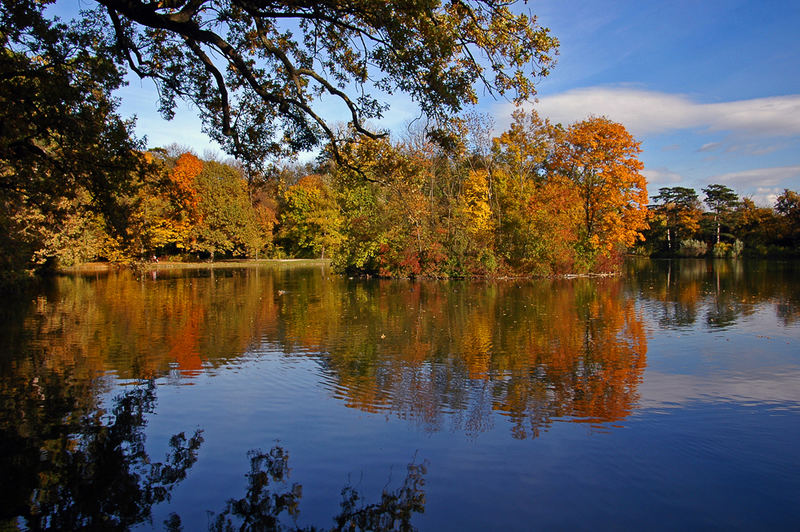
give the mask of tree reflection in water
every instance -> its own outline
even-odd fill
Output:
[[[152,462],[145,448],[146,415],[153,412],[156,398],[154,382],[149,382],[115,397],[110,413],[97,406],[95,397],[74,394],[88,391],[83,385],[77,388],[57,383],[63,376],[33,380],[23,394],[14,397],[4,385],[2,395],[5,406],[15,402],[22,408],[13,415],[7,415],[11,410],[5,407],[2,422],[2,470],[6,472],[1,522],[10,529],[16,523],[32,530],[72,530],[83,529],[124,530],[150,519],[152,506],[169,500],[173,488],[186,477],[187,472],[197,460],[197,452],[203,440],[199,430],[187,438],[184,433],[173,435],[169,442],[169,450],[164,462]]]
[[[419,424],[426,432],[452,428],[474,437],[506,419],[515,438],[535,437],[556,419],[598,423],[621,421],[636,406],[638,383],[646,365],[647,340],[640,311],[620,279],[477,283],[451,282],[353,281],[341,277],[327,278],[316,270],[274,271],[254,270],[165,278],[153,283],[116,274],[92,280],[78,277],[60,279],[57,297],[41,298],[24,327],[44,352],[48,364],[86,367],[95,372],[112,370],[123,379],[166,375],[186,383],[201,372],[231,363],[252,352],[281,350],[285,355],[309,357],[320,364],[334,396],[347,406],[369,412],[389,412]]]
[[[209,512],[211,519],[209,528],[212,532],[279,530],[325,530],[317,527],[299,527],[296,523],[300,513],[299,503],[302,496],[302,486],[296,483],[289,485],[289,454],[282,446],[274,446],[268,453],[252,449],[248,454],[250,461],[250,472],[246,475],[249,483],[244,498],[228,500],[223,511],[217,515]],[[410,523],[414,514],[424,512],[425,498],[423,487],[427,467],[425,463],[419,464],[413,462],[407,466],[407,474],[402,485],[396,491],[384,488],[379,502],[368,504],[363,496],[352,486],[345,486],[341,492],[340,513],[333,518],[335,525],[331,530],[366,531],[405,531],[416,530]],[[180,515],[174,512],[164,523],[166,530],[182,530]],[[285,516],[291,518],[294,524],[288,525],[282,520]]]
[[[199,430],[189,437],[182,432],[171,437],[164,462],[153,462],[145,448],[147,416],[155,411],[156,387],[151,379],[113,398],[113,406],[108,411],[99,405],[97,384],[86,380],[73,380],[56,373],[41,371],[33,380],[12,382],[4,378],[0,392],[4,413],[0,421],[0,468],[4,473],[0,511],[0,529],[57,530],[127,530],[138,524],[151,522],[153,506],[169,502],[172,492],[196,462],[203,438]],[[246,495],[240,499],[230,499],[221,513],[212,518],[209,529],[215,531],[240,530],[291,530],[299,528],[284,524],[281,517],[298,518],[302,487],[299,483],[288,486],[289,453],[279,445],[266,452],[253,450],[248,453],[251,464]],[[367,504],[363,496],[350,485],[342,490],[341,512],[333,518],[336,530],[413,530],[410,521],[413,514],[424,510],[424,477],[427,465],[411,463],[402,486],[394,491],[385,489],[378,503]],[[181,522],[177,513],[163,524],[169,530],[181,530]]]

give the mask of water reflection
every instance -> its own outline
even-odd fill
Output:
[[[304,357],[320,364],[320,383],[347,406],[369,412],[384,412],[412,421],[427,431],[458,430],[474,435],[507,421],[514,438],[535,437],[555,420],[594,423],[619,422],[637,406],[639,384],[647,362],[647,336],[641,301],[654,311],[660,326],[725,328],[771,304],[785,324],[798,320],[798,286],[791,268],[774,269],[768,264],[744,268],[736,261],[633,261],[625,279],[582,279],[518,282],[442,282],[368,281],[329,276],[317,268],[161,272],[156,280],[135,278],[123,273],[92,277],[63,277],[49,290],[23,302],[19,311],[2,318],[4,379],[29,381],[34,376],[25,368],[32,356],[51,372],[69,375],[75,386],[89,386],[93,376],[109,373],[122,380],[169,376],[173,383],[191,384],[201,373],[277,350],[288,357]]]
[[[646,363],[647,341],[643,323],[632,298],[625,297],[620,280],[580,280],[551,282],[481,284],[463,283],[406,283],[380,282],[354,285],[351,290],[334,291],[325,303],[303,305],[303,319],[286,320],[293,327],[307,331],[307,323],[319,323],[332,313],[340,319],[317,330],[320,337],[304,340],[324,352],[323,361],[335,383],[334,394],[351,406],[368,411],[387,410],[420,423],[428,430],[441,430],[446,424],[473,434],[491,426],[493,411],[511,420],[513,436],[520,438],[535,436],[556,417],[575,421],[604,422],[618,420],[629,414],[637,398],[636,388]]]
[[[291,438],[308,492],[288,478],[288,450],[251,451],[247,486],[209,494],[200,509],[217,511],[208,521],[214,529],[296,528],[303,512],[314,525],[325,519],[337,529],[405,528],[425,507],[425,464],[409,464],[404,481],[370,500],[346,485],[336,511],[338,481],[331,482],[329,462],[357,456],[344,472],[397,463],[397,453],[421,448],[439,466],[438,491],[430,499],[442,500],[443,485],[469,483],[490,505],[515,504],[501,489],[524,469],[526,479],[539,478],[538,497],[546,498],[555,484],[571,496],[574,483],[599,478],[634,497],[651,489],[644,480],[670,456],[676,477],[662,501],[668,515],[675,515],[672,497],[696,468],[720,477],[767,461],[764,469],[734,485],[762,486],[765,478],[778,479],[763,498],[796,494],[796,483],[779,475],[793,469],[792,424],[781,419],[797,409],[794,334],[800,315],[800,277],[794,264],[685,261],[633,261],[625,278],[514,282],[415,282],[345,279],[316,269],[261,269],[163,273],[139,280],[124,273],[55,279],[51,287],[0,306],[0,528],[126,528],[177,511],[163,526],[175,530],[190,521],[191,504],[151,511],[152,506],[191,489],[202,491],[220,473],[194,466],[202,440],[200,434],[177,434],[160,463],[145,450],[145,432],[167,438],[174,431],[202,424],[210,441],[203,446],[218,463],[236,463],[211,452],[211,433],[218,453],[240,456],[269,436]],[[537,437],[556,422],[589,423],[590,432],[622,423],[631,427],[581,445],[563,439],[578,427],[564,425],[539,446],[505,441]],[[671,423],[680,400],[703,414],[679,432]],[[556,442],[558,467],[537,467],[549,442]],[[153,379],[164,385],[160,418],[145,426],[156,406]],[[734,457],[743,443],[754,451],[733,461],[707,462],[708,453]],[[637,453],[652,446],[649,456],[621,467],[619,457]],[[764,408],[768,417],[740,416],[734,408]],[[596,485],[584,486],[584,503],[595,499]],[[529,484],[516,484],[508,493],[527,496]],[[772,432],[759,432],[758,425],[773,422]],[[437,434],[428,439],[407,425]],[[493,500],[477,486],[493,486]],[[320,500],[334,504],[318,511]],[[559,503],[556,489],[548,505]],[[609,452],[619,443],[624,453]]]
[[[152,413],[155,403],[155,388],[152,382],[128,391],[114,398],[112,408],[106,409],[99,405],[96,382],[74,379],[49,371],[44,371],[30,380],[13,382],[3,379],[0,393],[3,407],[0,422],[0,468],[4,473],[0,503],[0,522],[4,529],[15,529],[17,524],[31,530],[72,530],[83,529],[128,530],[131,526],[149,520],[153,505],[169,500],[173,488],[182,481],[196,460],[202,437],[198,431],[188,439],[183,432],[175,435],[169,440],[169,450],[163,462],[153,462],[146,451],[144,431],[147,414]]]
[[[766,304],[772,306],[784,326],[795,324],[800,316],[800,281],[798,264],[793,262],[742,261],[726,260],[681,259],[677,260],[633,260],[627,263],[628,268],[626,277],[644,299],[661,304],[658,314],[661,327],[690,327],[701,324],[710,329],[730,328],[745,318],[752,316]]]
[[[4,474],[0,497],[0,528],[36,530],[127,530],[140,523],[152,524],[152,510],[155,505],[169,501],[173,490],[187,475],[196,462],[203,438],[198,430],[188,439],[184,433],[172,435],[164,462],[153,462],[146,450],[144,428],[156,402],[155,384],[151,380],[114,397],[110,409],[101,407],[97,388],[73,385],[69,376],[46,373],[22,385],[26,389],[9,389],[5,380],[2,390],[3,417],[0,421],[0,469]],[[209,530],[301,530],[296,525],[302,493],[301,484],[288,485],[289,453],[280,445],[267,452],[253,450],[248,453],[251,465],[246,496],[240,499],[229,499],[219,515],[209,511]],[[413,530],[411,519],[415,513],[424,512],[425,498],[423,489],[426,464],[411,462],[401,486],[396,489],[384,488],[379,502],[371,503],[354,487],[347,485],[341,491],[340,513],[333,518],[336,530]],[[182,530],[181,517],[174,512],[164,524],[166,530]],[[288,516],[295,525],[285,522]]]
[[[246,496],[242,498],[228,500],[224,510],[216,516],[209,511],[211,519],[209,530],[216,532],[239,530],[323,530],[315,527],[301,528],[296,525],[300,512],[300,500],[302,496],[302,485],[295,483],[288,485],[289,469],[289,454],[282,446],[274,446],[268,453],[252,449],[248,454],[251,463]],[[350,485],[345,486],[341,492],[340,512],[333,519],[335,526],[330,530],[399,531],[417,530],[410,522],[414,514],[424,512],[425,505],[424,482],[427,464],[411,462],[407,467],[407,474],[401,486],[394,490],[384,487],[379,503],[367,503],[365,498],[357,489]],[[168,530],[181,530],[180,516],[174,512],[164,524]],[[287,524],[285,517],[290,517],[294,524]]]

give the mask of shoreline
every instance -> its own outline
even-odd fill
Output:
[[[201,270],[251,268],[267,266],[280,266],[299,267],[326,266],[330,264],[330,259],[234,259],[214,262],[144,262],[128,264],[100,262],[85,263],[68,267],[61,267],[54,270],[58,274],[63,275],[97,273],[104,273],[126,269],[141,272],[150,272],[184,270]],[[382,277],[368,274],[356,275],[340,274],[344,277],[351,279],[423,280],[430,281],[463,280],[504,281],[548,279],[554,280],[588,278],[603,278],[618,277],[622,275],[622,270],[615,272],[571,273],[552,275],[510,275],[506,274],[494,276],[481,275],[460,277]]]
[[[317,266],[329,264],[329,259],[245,259],[239,260],[234,259],[212,262],[148,262],[132,263],[128,264],[101,262],[85,263],[67,267],[58,267],[55,273],[62,274],[106,272],[125,269],[144,271],[175,270],[188,269],[223,269],[255,267],[276,265],[311,266]]]

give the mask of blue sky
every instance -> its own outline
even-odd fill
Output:
[[[521,8],[530,10],[562,42],[557,66],[538,86],[538,102],[531,103],[540,114],[565,124],[597,114],[622,123],[642,142],[642,157],[651,195],[663,186],[689,186],[699,190],[710,183],[722,183],[766,206],[785,188],[800,190],[800,0],[768,1],[602,1],[549,0],[529,3]],[[182,103],[173,122],[164,122],[157,114],[153,85],[134,79],[120,93],[123,114],[138,116],[137,133],[147,135],[150,146],[178,143],[192,147],[200,153],[214,147],[202,133],[194,110]],[[414,106],[403,97],[394,96],[392,108],[378,125],[401,133],[407,121],[414,117]],[[478,109],[493,115],[498,130],[507,126],[512,104],[487,98],[482,99]]]

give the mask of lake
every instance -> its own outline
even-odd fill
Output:
[[[648,528],[798,529],[800,507],[800,265],[794,262],[629,260],[621,277],[548,280],[430,281],[355,279],[333,275],[322,265],[155,271],[138,278],[129,272],[57,277],[32,294],[4,298],[0,317],[0,528],[224,530],[244,524],[248,529],[365,529],[490,530]]]

